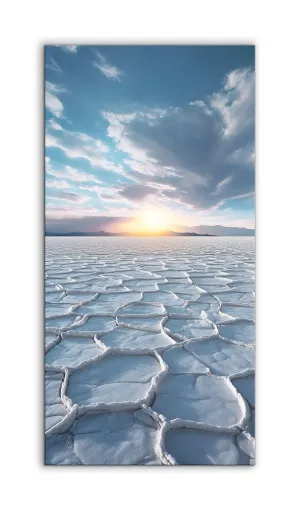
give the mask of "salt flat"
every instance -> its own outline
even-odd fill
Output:
[[[147,237],[48,237],[46,241],[45,330],[45,415],[46,439],[45,464],[95,465],[114,464],[157,465],[196,464],[247,465],[254,464],[255,446],[254,433],[255,397],[255,238]]]

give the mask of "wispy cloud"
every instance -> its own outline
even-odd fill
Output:
[[[99,70],[109,79],[110,79],[121,82],[121,77],[124,73],[119,69],[115,66],[112,65],[108,63],[106,59],[100,52],[96,52],[96,55],[97,59],[93,61],[93,65]]]
[[[100,140],[92,137],[84,133],[75,132],[66,130],[56,131],[55,136],[48,132],[46,132],[46,147],[54,147],[58,148],[64,152],[68,158],[74,159],[81,158],[86,159],[92,167],[99,168],[109,171],[115,172],[120,174],[124,173],[122,166],[114,163],[107,158],[106,155],[109,151],[109,146]],[[52,112],[57,111],[56,117],[60,115],[60,111],[58,111],[58,104],[52,104],[51,102]]]
[[[56,84],[46,81],[45,102],[46,107],[55,117],[59,118],[63,118],[63,111],[64,107],[62,101],[58,98],[56,94],[67,92],[67,90],[61,85]]]
[[[72,53],[77,53],[78,49],[78,45],[62,45],[60,46],[65,52]]]
[[[46,182],[46,187],[52,188],[55,189],[68,189],[73,187],[69,184],[69,183],[64,180],[52,180],[54,181],[50,181]]]
[[[54,94],[58,94],[68,92],[66,88],[62,85],[58,84],[51,83],[53,82],[46,81],[45,86],[46,84],[46,90]]]
[[[102,181],[100,180],[92,174],[77,169],[67,165],[63,170],[54,170],[51,166],[51,160],[46,161],[46,172],[50,175],[58,179],[66,179],[75,182],[79,183],[88,182],[93,182],[97,184],[102,184]]]
[[[62,69],[61,68],[53,58],[48,59],[50,60],[46,60],[46,68],[55,71],[53,72],[62,73]]]
[[[57,97],[50,93],[51,92],[46,91],[45,96],[45,104],[47,109],[55,116],[59,118],[63,118],[63,104]]]
[[[96,185],[80,185],[79,189],[83,190],[87,190],[88,192],[96,194],[99,201],[102,201],[101,206],[106,210],[105,203],[112,203],[114,209],[120,209],[120,207],[124,207],[128,212],[136,207],[136,204],[127,199],[123,193],[122,195],[122,187],[107,185]]]
[[[56,120],[52,118],[48,122],[50,128],[55,130],[62,131],[63,131],[63,129],[61,125],[57,122],[56,121]]]
[[[55,195],[50,194],[45,198],[50,198],[53,200],[61,200],[69,202],[74,202],[79,204],[83,204],[89,201],[90,201],[90,197],[81,195],[76,193],[60,191],[56,191]]]

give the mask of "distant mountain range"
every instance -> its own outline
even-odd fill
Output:
[[[77,231],[79,232],[46,232],[45,235],[48,236],[71,236],[69,237],[92,236],[96,237],[99,236],[120,236],[123,234],[117,233],[111,233],[103,231],[95,232],[83,232]]]
[[[139,236],[145,237],[154,236],[193,236],[195,237],[200,236],[204,237],[219,236],[254,236],[256,230],[239,227],[228,227],[220,225],[209,226],[203,225],[192,227],[188,227],[176,225],[172,225],[172,230],[166,230],[156,233],[148,234],[136,232],[137,233],[120,232],[112,233],[104,231],[94,232],[46,232],[45,236],[68,236],[72,237],[91,236],[95,237],[100,236],[132,236],[130,237]]]
[[[206,234],[218,236],[255,236],[255,229],[249,229],[241,227],[228,227],[220,225],[215,225],[211,226],[207,225],[202,225],[190,227],[183,226],[177,225],[172,225],[171,227],[173,231],[180,232],[188,232],[192,231],[198,234]]]

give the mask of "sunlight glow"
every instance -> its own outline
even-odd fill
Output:
[[[141,213],[138,220],[132,225],[132,229],[138,232],[148,234],[152,234],[150,233],[156,234],[161,232],[170,228],[170,214],[161,209],[152,209]]]

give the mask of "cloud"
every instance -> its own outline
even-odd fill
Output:
[[[63,129],[61,125],[57,122],[56,121],[56,120],[52,118],[48,121],[50,128],[55,129],[53,130],[63,131]]]
[[[126,198],[135,201],[139,201],[153,194],[157,193],[156,189],[150,186],[136,184],[134,185],[129,185],[120,191],[120,194]]]
[[[46,172],[50,175],[57,178],[62,179],[67,179],[71,181],[82,183],[83,182],[94,182],[101,185],[101,180],[100,180],[92,174],[85,172],[86,171],[81,171],[73,167],[67,165],[63,170],[53,170],[50,164],[50,160],[46,161]]]
[[[96,52],[96,57],[97,59],[93,61],[93,65],[98,69],[109,79],[121,82],[121,77],[124,73],[116,67],[108,63],[105,58],[100,52]]]
[[[124,217],[112,217],[104,216],[97,209],[91,208],[88,210],[82,208],[70,210],[70,207],[65,208],[61,207],[47,210],[46,217],[46,232],[52,232],[63,233],[80,231],[89,232],[101,231],[113,232],[126,231],[126,230],[132,221],[132,218]]]
[[[54,94],[58,94],[66,92],[66,90],[63,86],[59,85],[46,81],[45,102],[46,107],[55,117],[59,118],[63,118],[63,111],[64,107],[62,101]]]
[[[58,189],[63,189],[72,188],[72,186],[64,180],[52,180],[54,181],[50,181],[46,182],[46,187]]]
[[[64,106],[59,96],[67,91],[63,85],[47,82],[46,91],[49,95],[46,106],[54,117],[47,122],[46,146],[60,149],[70,159],[84,158],[92,167],[88,172],[75,168],[80,162],[70,161],[70,165],[52,169],[50,157],[46,157],[46,171],[50,178],[46,185],[51,204],[47,203],[47,230],[67,231],[86,230],[124,231],[132,219],[125,216],[138,215],[142,202],[144,210],[153,206],[176,213],[182,223],[184,214],[189,218],[199,217],[195,224],[203,224],[203,218],[210,218],[214,221],[224,223],[225,219],[217,214],[224,214],[224,205],[231,200],[249,198],[254,192],[254,166],[255,162],[254,141],[254,72],[250,69],[237,69],[226,75],[220,89],[206,98],[197,99],[179,107],[157,108],[117,113],[108,111],[100,112],[107,123],[107,134],[110,144],[85,133],[65,129],[58,119],[64,119]],[[97,168],[118,173],[121,179],[112,178],[110,187],[97,178]],[[118,163],[114,161],[112,147],[118,152]]]
[[[233,177],[230,174],[229,176],[225,178],[217,184],[216,190],[213,193],[216,195],[220,195],[218,194],[222,193],[222,190],[231,183]]]
[[[247,128],[254,135],[254,123],[255,79],[254,72],[248,68],[243,69],[238,69],[231,72],[226,76],[224,84],[224,90],[212,95],[210,100],[211,106],[221,113],[224,124],[224,133],[225,137],[237,136],[239,131],[247,132]]]
[[[63,108],[64,110],[63,104],[57,97],[50,93],[51,92],[46,91],[45,96],[45,105],[48,110],[55,116],[59,118],[63,118]]]
[[[225,78],[222,88],[204,101],[198,100],[181,107],[172,107],[165,110],[141,111],[124,117],[120,114],[109,112],[101,113],[108,123],[107,135],[114,141],[117,150],[124,152],[124,162],[129,168],[128,172],[138,187],[128,187],[119,193],[133,200],[148,196],[153,189],[161,186],[159,196],[167,201],[173,201],[196,210],[214,209],[231,199],[248,196],[254,193],[254,72],[250,69],[237,69],[228,74]]]
[[[90,200],[90,197],[84,196],[76,193],[70,192],[58,191],[53,195],[49,195],[45,198],[50,198],[54,200],[61,200],[69,202],[74,202],[82,204],[85,203]]]
[[[57,84],[52,83],[52,82],[47,81],[45,82],[46,90],[54,94],[64,93],[68,91],[67,90],[63,85]]]
[[[193,101],[188,104],[192,106],[198,106],[196,107],[202,108],[206,115],[211,115],[212,113],[211,109],[201,100],[196,100],[198,101]]]
[[[62,69],[61,68],[53,58],[48,59],[50,60],[46,60],[46,68],[48,68],[58,73],[62,73]]]
[[[49,156],[46,156],[45,159],[45,168],[46,172],[48,172],[52,170],[51,160]]]
[[[68,158],[74,159],[81,158],[86,159],[92,167],[101,168],[105,170],[123,174],[123,170],[122,166],[109,160],[106,156],[110,149],[109,146],[100,140],[83,133],[63,129],[60,131],[55,133],[55,137],[49,130],[46,133],[46,137],[45,141],[46,147],[54,147],[60,149],[66,154]],[[62,115],[60,110],[55,110],[52,104],[52,113],[56,112],[56,116]],[[53,126],[48,126],[53,129]]]
[[[117,202],[121,202],[119,192],[119,188],[110,186],[88,185],[82,185],[78,187],[83,190],[86,190],[92,193],[95,193],[100,200],[110,202],[112,201]]]
[[[65,51],[65,52],[72,53],[77,53],[78,49],[78,45],[60,45],[61,49]]]

